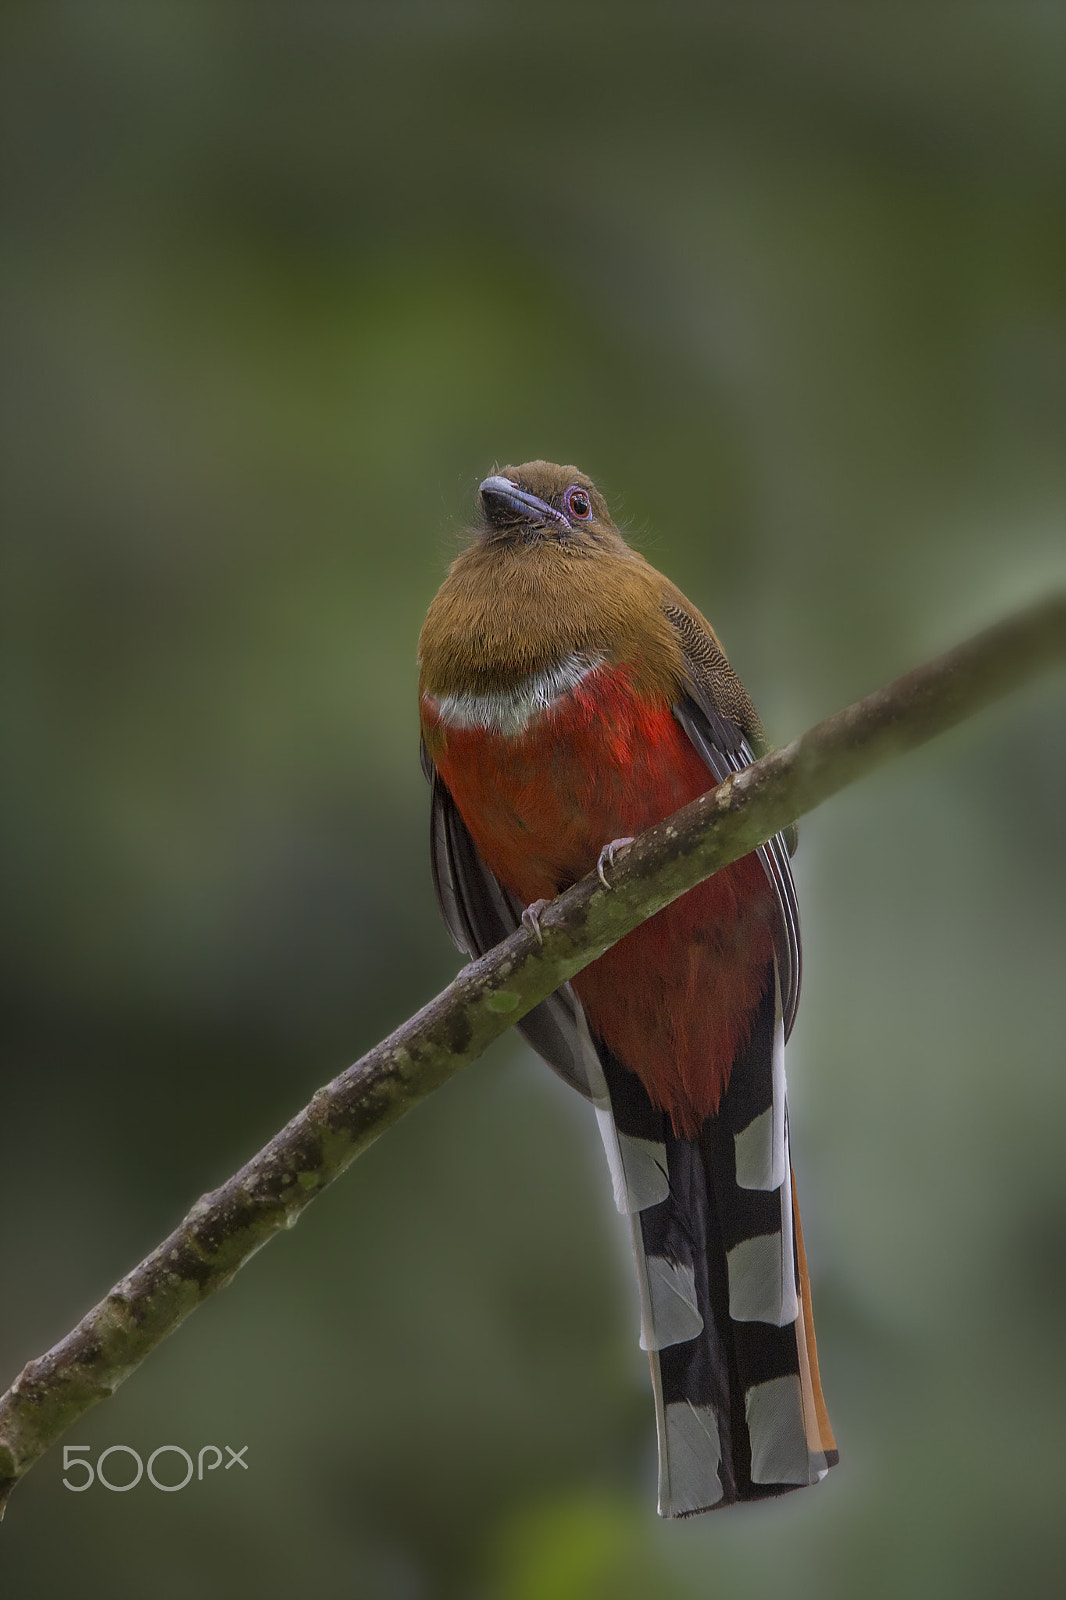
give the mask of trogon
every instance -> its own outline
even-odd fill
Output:
[[[819,1380],[808,1276],[790,1160],[784,1049],[796,1012],[800,980],[799,925],[788,834],[779,836],[690,891],[626,936],[518,1024],[535,1051],[594,1105],[612,1173],[616,1203],[629,1218],[639,1286],[643,1347],[649,1352],[659,1448],[659,1511],[676,1517],[816,1483],[838,1459]],[[751,762],[766,746],[758,716],[709,623],[681,592],[624,541],[594,483],[576,468],[537,461],[495,472],[479,486],[480,519],[430,607],[419,642],[422,754],[431,787],[431,862],[441,913],[457,946],[472,957],[494,946],[524,919],[536,927],[537,906],[597,867],[602,877],[628,840]]]

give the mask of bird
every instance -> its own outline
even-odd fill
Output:
[[[529,1044],[595,1108],[619,1209],[628,1217],[638,1281],[642,1347],[648,1352],[656,1416],[659,1513],[672,1518],[774,1496],[820,1481],[839,1460],[820,1382],[809,1282],[790,1156],[784,1054],[800,991],[800,938],[790,830],[716,873],[625,936],[518,1023]],[[759,717],[710,624],[679,590],[624,539],[595,483],[576,467],[538,460],[492,472],[479,486],[477,520],[427,612],[418,645],[422,766],[431,785],[430,837],[433,880],[443,920],[457,947],[471,958],[486,952],[524,922],[536,934],[544,903],[594,870],[609,887],[608,873],[633,837],[751,763],[768,748]]]

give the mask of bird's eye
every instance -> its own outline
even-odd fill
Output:
[[[587,520],[591,518],[592,512],[591,502],[586,491],[579,487],[570,487],[563,498],[568,513],[576,520]]]

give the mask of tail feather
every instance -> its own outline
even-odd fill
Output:
[[[595,1101],[620,1209],[629,1213],[641,1300],[642,1345],[650,1353],[660,1461],[659,1508],[663,1516],[682,1516],[739,1500],[763,1498],[818,1481],[837,1458],[819,1381],[808,1280],[788,1150],[781,997],[775,974],[717,1113],[694,1140],[678,1138],[667,1115],[653,1106],[639,1080],[615,1059],[601,1041],[587,1041],[595,1060]]]
[[[795,1194],[795,1180],[793,1175],[792,1188],[796,1238],[797,1270],[802,1312],[797,1328],[797,1336],[802,1343],[801,1377],[803,1381],[804,1418],[807,1435],[816,1454],[819,1450],[825,1457],[826,1466],[817,1476],[822,1477],[830,1466],[838,1465],[839,1457],[821,1386],[814,1329],[812,1301],[798,1204]]]

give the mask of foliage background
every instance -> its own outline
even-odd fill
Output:
[[[414,640],[482,476],[494,463],[543,455],[591,470],[644,550],[711,615],[779,740],[952,641],[1061,576],[1066,420],[1064,12],[1058,6],[203,4],[10,4],[0,24],[2,431],[2,1054],[0,1349],[5,1380],[48,1344],[324,1081],[446,982],[456,964],[431,900],[416,744]],[[12,1597],[344,1594],[574,1600],[603,1596],[1053,1596],[1066,1588],[1061,1515],[1064,1273],[1061,702],[1046,684],[842,796],[803,826],[806,989],[791,1057],[794,1139],[818,1304],[822,1364],[844,1464],[820,1490],[756,1510],[661,1527],[653,1516],[653,1423],[626,1254],[589,1116],[512,1037],[409,1119],[69,1438],[92,1447],[248,1443],[250,1466],[176,1493],[68,1493],[57,1452],[16,1493],[0,1541],[0,1582]]]

